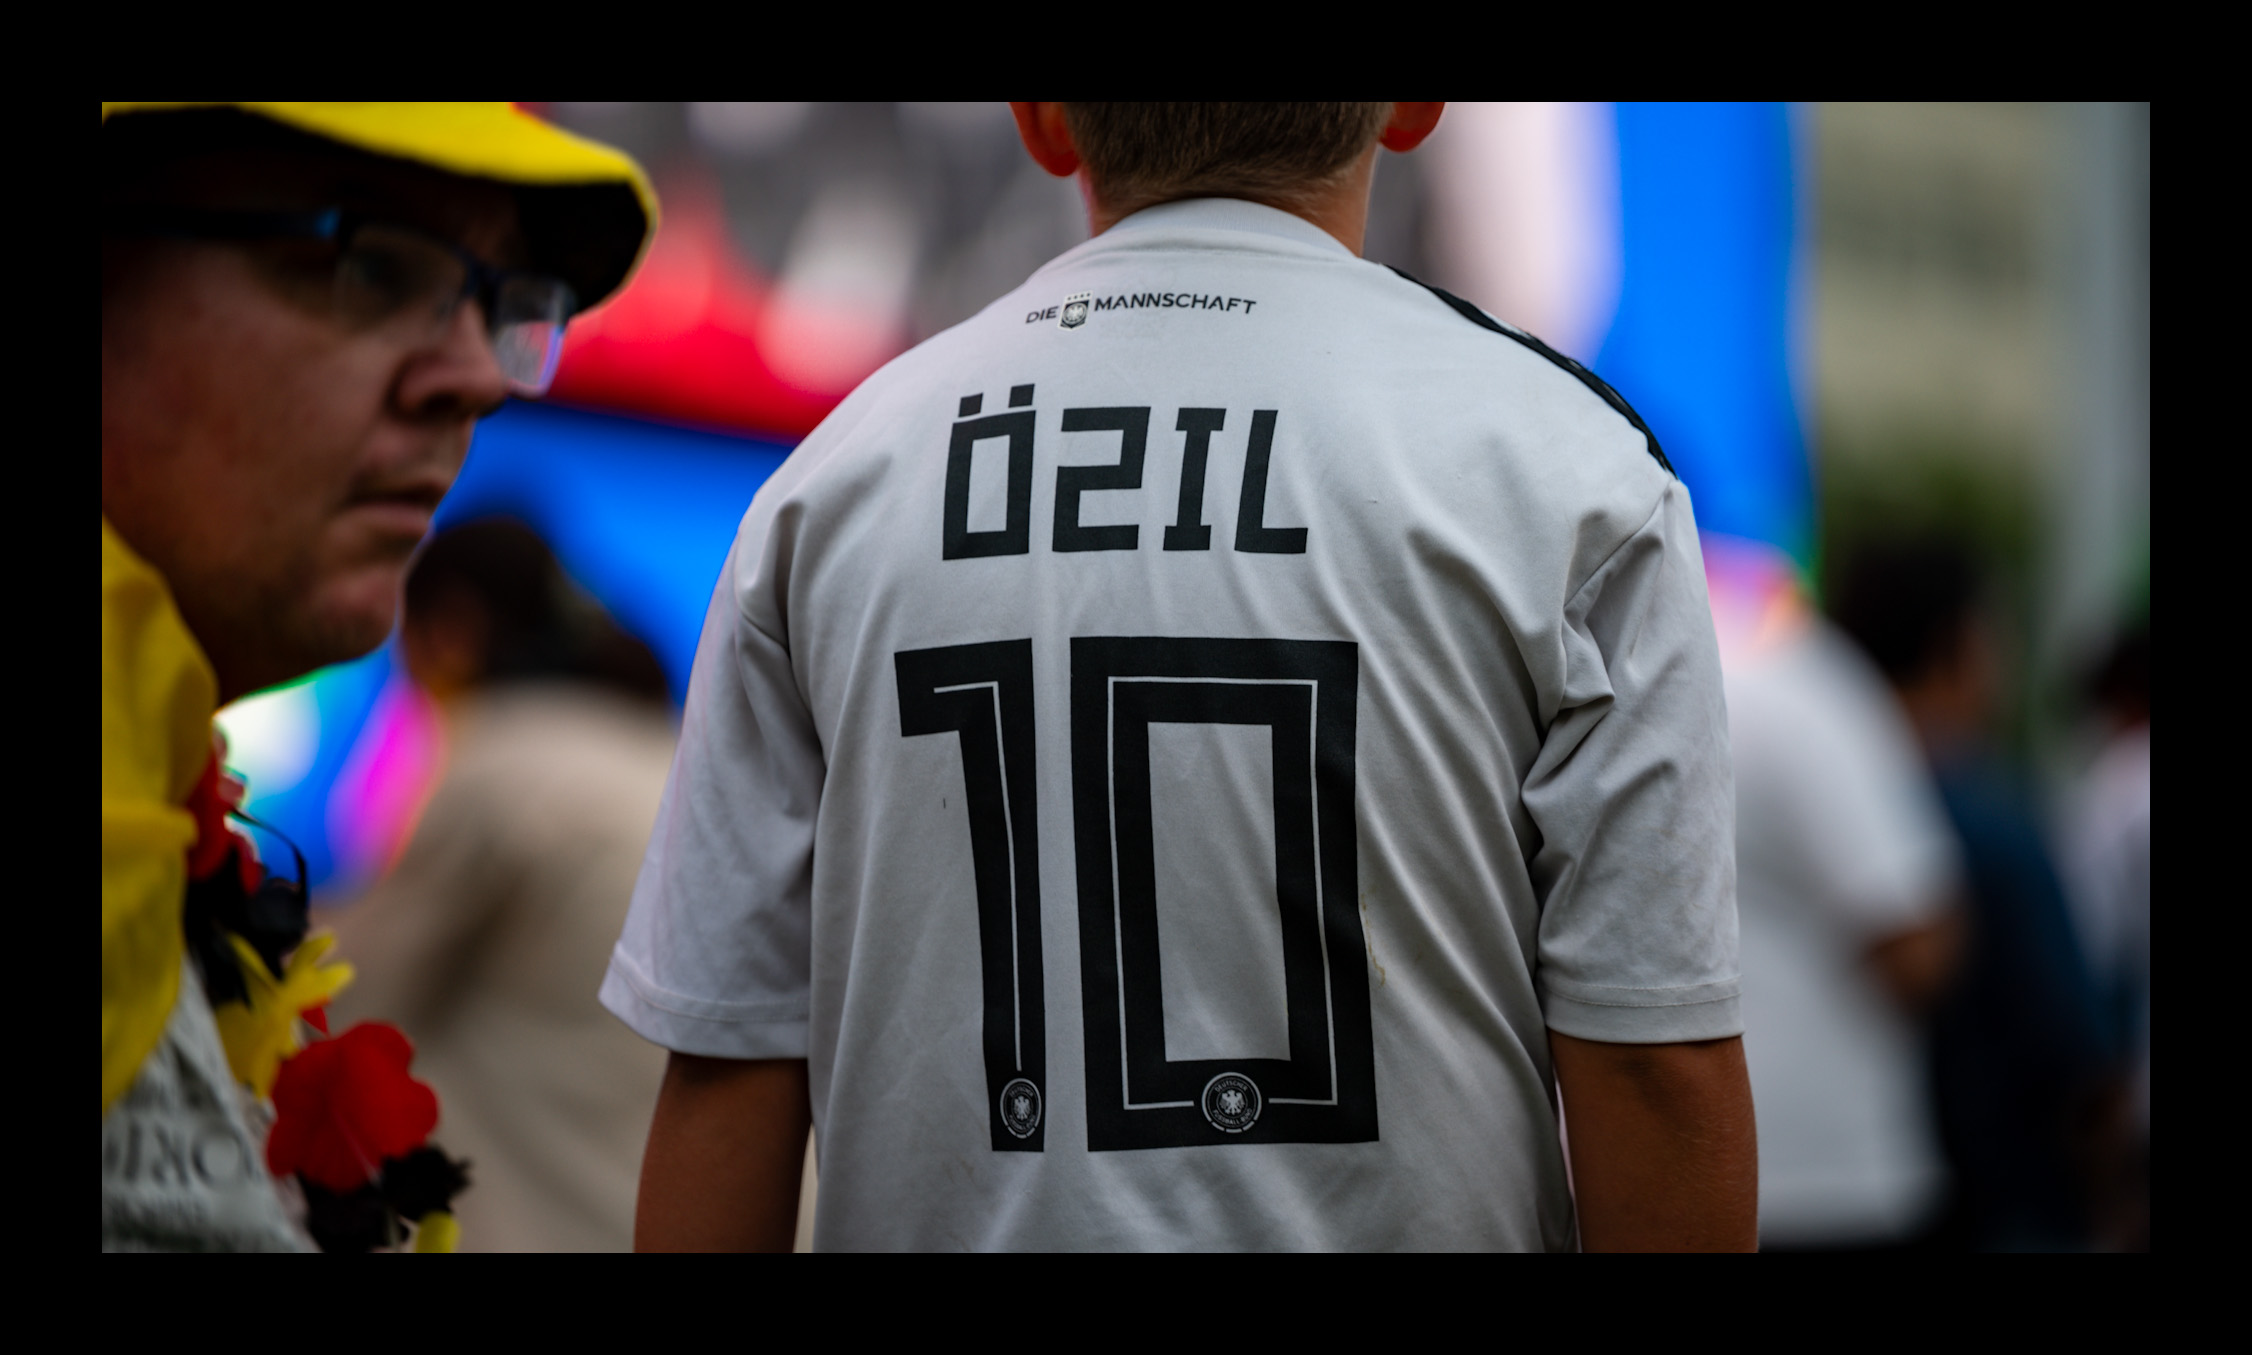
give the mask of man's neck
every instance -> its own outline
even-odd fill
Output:
[[[1363,252],[1377,147],[1372,144],[1341,179],[1288,201],[1245,198],[1298,216],[1321,228],[1358,256]],[[1092,234],[1099,235],[1130,214],[1170,199],[1141,202],[1119,209],[1096,198],[1083,171],[1079,180]]]

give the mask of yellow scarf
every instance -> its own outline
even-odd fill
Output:
[[[131,1084],[143,1060],[157,1044],[177,996],[184,950],[182,914],[186,883],[186,853],[196,839],[196,824],[184,805],[211,751],[211,720],[216,708],[216,677],[156,570],[127,547],[103,520],[102,747],[103,1113]]]

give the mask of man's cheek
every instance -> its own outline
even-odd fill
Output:
[[[362,652],[382,642],[396,621],[408,557],[384,553],[330,569],[313,589],[309,610],[319,618],[322,629]]]
[[[438,461],[443,466],[449,489],[465,467],[471,449],[474,427],[473,423],[466,423],[457,435],[450,437],[444,442]]]

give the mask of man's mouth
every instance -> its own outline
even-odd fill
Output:
[[[364,489],[353,494],[347,503],[347,510],[355,517],[389,534],[420,536],[427,532],[431,519],[449,486],[433,480],[419,480],[411,482]]]

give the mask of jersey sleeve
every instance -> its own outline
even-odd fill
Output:
[[[1547,1025],[1570,1036],[1606,1042],[1655,1043],[1720,1038],[1741,1033],[1734,858],[1734,796],[1723,685],[1693,518],[1685,489],[1670,480],[1651,516],[1582,584],[1564,609],[1565,678],[1561,700],[1523,790],[1523,804],[1541,833],[1531,872],[1541,903],[1536,976]]]
[[[746,619],[738,602],[738,558],[759,545],[747,531],[724,568],[700,642],[676,752],[627,919],[600,993],[603,1004],[644,1037],[675,1052],[742,1059],[807,1057],[810,996],[810,900],[814,831],[826,764],[785,644]]]

